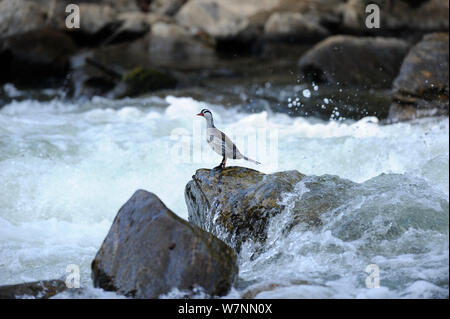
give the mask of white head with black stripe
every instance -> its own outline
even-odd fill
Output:
[[[214,127],[213,118],[212,112],[207,109],[203,109],[197,116],[202,116],[206,119],[208,127]]]

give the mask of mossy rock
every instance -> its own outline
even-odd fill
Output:
[[[126,85],[126,90],[123,96],[135,96],[146,93],[162,89],[168,89],[176,87],[177,81],[172,75],[153,69],[148,69],[141,67],[136,67],[136,68],[124,75],[122,80]]]

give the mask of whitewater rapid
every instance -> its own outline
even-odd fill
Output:
[[[46,102],[27,100],[9,103],[0,109],[0,285],[65,276],[67,264],[75,264],[80,266],[82,287],[91,287],[90,263],[105,237],[118,210],[138,188],[156,193],[170,209],[187,220],[187,211],[184,199],[184,188],[196,169],[216,166],[221,160],[200,141],[204,120],[194,115],[207,106],[214,114],[216,126],[237,139],[241,150],[264,164],[260,167],[241,161],[231,161],[227,164],[247,166],[267,173],[295,169],[306,175],[335,175],[361,184],[338,212],[331,212],[323,228],[312,231],[298,226],[287,235],[281,235],[281,229],[290,216],[289,208],[271,222],[267,251],[256,259],[250,258],[253,247],[249,243],[239,257],[240,274],[239,285],[227,296],[241,298],[244,293],[263,298],[441,298],[448,297],[449,118],[435,118],[383,126],[376,118],[365,118],[359,121],[324,121],[284,115],[267,111],[252,114],[242,113],[239,109],[207,104],[193,99],[167,96],[117,100],[94,98],[88,102],[69,102],[56,99]],[[365,269],[368,264],[378,264],[381,275],[381,287],[376,289],[365,288]],[[363,214],[371,227],[350,229],[358,235],[347,237],[341,230],[343,223],[352,224]],[[297,185],[295,193],[284,196],[285,205],[300,199],[307,189],[306,185]],[[99,289],[87,288],[85,297],[112,297]],[[252,140],[266,133],[265,148],[252,149]],[[399,228],[395,236],[386,235],[385,225]]]

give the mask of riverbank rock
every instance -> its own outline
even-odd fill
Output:
[[[409,43],[400,39],[390,38],[366,38],[350,36],[339,36],[330,37],[319,43],[302,56],[299,61],[300,72],[307,78],[317,83],[324,83],[336,86],[353,86],[371,88],[391,88],[393,81],[397,75],[401,64],[410,47]]]
[[[400,72],[393,85],[394,96],[389,115],[389,119],[392,121],[408,120],[420,117],[428,116],[449,115],[449,33],[434,33],[425,36],[417,45],[412,48],[403,62]]]
[[[159,21],[153,24],[149,41],[148,53],[153,64],[181,70],[190,68],[197,69],[214,66],[216,61],[215,46],[215,40],[204,33],[191,31],[189,29],[170,22]]]
[[[150,11],[166,15],[171,16],[175,15],[184,4],[190,0],[152,0],[149,6]]]
[[[23,33],[19,35],[8,37],[3,40],[3,48],[0,48],[2,59],[1,61],[3,77],[5,82],[11,82],[19,85],[37,87],[51,85],[50,81],[64,78],[70,67],[70,56],[76,52],[77,48],[73,41],[65,34],[58,30],[50,28],[44,28]]]
[[[131,97],[151,92],[160,89],[174,88],[178,82],[172,73],[154,63],[148,53],[149,41],[147,37],[131,42],[105,46],[82,52],[72,58],[72,71],[70,75],[71,89],[71,95],[75,97],[100,95],[114,98]]]
[[[270,40],[271,39],[290,41],[311,40],[311,41],[324,38],[329,35],[329,31],[321,25],[319,20],[317,17],[305,15],[298,12],[275,12],[270,16],[265,24],[264,29],[265,37]]]
[[[214,236],[180,218],[173,213],[153,194],[139,189],[119,211],[106,238],[92,263],[92,277],[95,286],[111,291],[115,291],[121,294],[137,298],[157,298],[175,288],[182,290],[191,290],[197,286],[201,287],[210,295],[223,295],[227,293],[234,281],[238,271],[236,263],[236,256],[232,249]]]
[[[241,244],[249,239],[258,242],[263,242],[266,237],[266,229],[270,218],[280,213],[285,208],[279,202],[283,193],[292,191],[295,185],[305,176],[296,171],[290,171],[271,174],[265,174],[251,169],[240,167],[229,167],[222,170],[199,169],[185,188],[185,198],[189,214],[189,221],[205,230],[210,232],[223,240],[229,245],[239,251]]]
[[[47,299],[67,289],[65,281],[60,280],[47,280],[43,281],[39,281],[12,285],[0,286],[0,299],[22,299],[26,298],[39,299]]]
[[[6,37],[31,31],[41,28],[49,22],[44,8],[34,1],[18,0],[2,0],[0,3],[0,37]]]

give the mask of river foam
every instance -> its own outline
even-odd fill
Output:
[[[428,119],[407,123],[381,125],[376,118],[365,118],[359,121],[325,121],[292,117],[267,111],[251,114],[218,105],[210,105],[188,98],[168,97],[164,99],[154,97],[113,101],[97,97],[86,103],[63,102],[56,99],[48,102],[26,100],[5,105],[0,112],[0,285],[64,276],[67,264],[80,265],[82,286],[90,286],[90,263],[108,231],[114,217],[121,205],[139,188],[154,192],[179,216],[187,218],[183,189],[196,169],[216,166],[221,159],[200,142],[202,157],[195,156],[197,133],[204,128],[204,120],[194,115],[207,106],[214,113],[216,126],[240,141],[239,148],[264,164],[260,167],[241,161],[230,161],[227,165],[241,165],[255,168],[267,173],[282,170],[296,169],[308,175],[332,174],[356,182],[381,194],[385,183],[403,188],[410,182],[420,184],[417,194],[431,207],[437,198],[448,205],[443,208],[446,231],[413,226],[405,229],[401,236],[388,243],[393,247],[402,247],[394,257],[370,249],[363,258],[358,250],[369,242],[343,239],[336,235],[337,224],[330,223],[320,231],[312,232],[297,229],[270,249],[266,260],[251,260],[241,255],[241,279],[245,287],[233,291],[230,296],[240,296],[248,290],[262,286],[278,287],[273,289],[263,289],[254,296],[263,298],[308,297],[328,298],[345,297],[416,297],[423,298],[448,296],[448,207],[449,185],[449,118]],[[393,278],[400,274],[403,281],[394,287],[382,280],[380,289],[368,289],[363,286],[364,268],[369,262],[377,264]],[[261,131],[273,133],[277,152],[252,150],[249,141]],[[324,270],[311,273],[317,264],[326,264],[337,269],[335,274]],[[351,220],[362,209],[355,206],[341,216]],[[275,271],[281,275],[272,282],[263,279]],[[285,249],[294,245],[297,253],[283,256]],[[374,208],[368,219],[375,220],[379,215]],[[351,265],[360,267],[346,275],[345,270]],[[284,263],[276,260],[277,256],[288,261]],[[413,209],[421,206],[414,201]],[[386,183],[387,175],[394,179]],[[380,204],[379,213],[386,207]],[[400,200],[398,206],[408,202]]]

